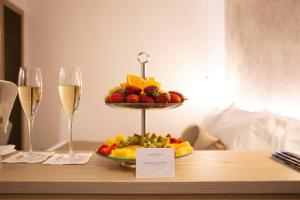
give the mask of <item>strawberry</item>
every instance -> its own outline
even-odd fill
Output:
[[[98,153],[99,153],[103,155],[107,156],[111,153],[109,153],[107,148],[100,148],[98,149]]]
[[[122,94],[117,92],[116,92],[112,94],[109,98],[110,103],[120,103],[124,102],[124,99]]]
[[[102,148],[106,148],[110,147],[106,144],[104,144],[100,146],[99,149]]]
[[[110,100],[110,96],[107,96],[105,99],[105,103],[111,103]]]
[[[181,100],[180,96],[179,96],[175,94],[170,93],[172,94],[170,94],[170,99],[169,103],[180,103],[182,99]]]
[[[133,85],[127,85],[125,89],[125,94],[129,95],[130,94],[134,94],[139,95],[141,92],[143,90],[138,87]]]
[[[159,88],[157,86],[151,85],[149,86],[148,86],[144,88],[144,92],[149,96],[153,98],[156,98],[160,93]]]
[[[178,144],[182,143],[182,140],[179,138],[170,138],[170,143],[173,143]]]
[[[166,137],[170,138],[170,143],[173,143],[178,144],[182,143],[182,139],[180,138],[174,138],[170,135],[172,134],[168,134]]]
[[[119,89],[115,91],[111,94],[117,93],[119,93],[123,94],[123,90],[121,89]]]
[[[97,152],[104,155],[109,155],[107,149],[108,149],[108,145],[104,144],[102,145],[98,148]]]
[[[113,150],[117,148],[117,146],[118,145],[114,144],[110,146],[109,146],[105,144],[104,144],[100,146],[97,151],[99,153],[106,156],[110,155],[112,151]]]
[[[117,148],[117,144],[114,144],[108,147],[108,149],[110,155],[111,151]]]
[[[135,94],[129,94],[127,97],[127,101],[126,99],[127,103],[138,103],[139,101],[139,96]]]
[[[152,97],[146,95],[142,95],[141,97],[140,95],[140,102],[143,103],[154,103],[154,101]]]
[[[182,102],[184,99],[185,101],[185,97],[180,93],[175,91],[169,91],[169,94],[174,94],[180,97]]]
[[[170,99],[170,95],[167,93],[163,93],[159,95],[155,98],[155,103],[168,103]]]

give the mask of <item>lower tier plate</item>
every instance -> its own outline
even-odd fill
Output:
[[[135,163],[136,159],[120,158],[113,157],[109,156],[106,156],[97,152],[97,150],[95,151],[96,155],[97,155],[101,157],[110,159],[123,162],[131,163]],[[185,157],[192,154],[193,152],[189,153],[183,155],[174,157],[177,158],[175,159]]]

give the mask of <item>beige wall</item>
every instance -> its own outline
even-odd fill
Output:
[[[127,73],[140,73],[135,54],[144,49],[152,55],[147,73],[161,81],[166,89],[176,89],[185,93],[190,99],[182,108],[165,111],[154,111],[148,114],[149,130],[161,133],[173,132],[177,135],[190,123],[198,123],[206,112],[208,105],[224,105],[232,100],[247,109],[256,109],[265,108],[278,113],[298,117],[300,96],[298,95],[299,53],[299,0],[249,0],[245,1],[235,0],[226,0],[226,33],[224,29],[224,0],[139,0],[86,0],[24,0],[13,0],[26,6],[25,21],[26,19],[25,60],[26,65],[42,67],[44,77],[44,99],[36,119],[35,136],[34,145],[39,148],[45,148],[67,139],[66,128],[67,123],[58,102],[57,87],[59,66],[72,65],[82,66],[84,86],[83,99],[75,119],[74,134],[76,139],[94,140],[99,141],[108,136],[121,132],[127,134],[140,131],[140,115],[138,111],[112,110],[104,105],[103,97],[110,88],[124,80]],[[224,67],[225,55],[225,32],[226,34],[226,72]],[[205,79],[205,71],[208,71],[208,79]],[[225,72],[228,76],[225,81]]]
[[[227,66],[230,71],[232,83],[235,88],[235,100],[245,107],[256,109],[262,108],[270,110],[274,112],[294,117],[300,118],[300,97],[299,92],[300,78],[300,11],[300,1],[296,0],[250,0],[246,1],[232,0],[226,0],[227,56]]]
[[[27,53],[25,59],[25,64],[42,68],[44,84],[43,99],[40,109],[36,117],[34,132],[34,146],[39,149],[47,148],[67,139],[67,122],[59,104],[57,89],[59,66],[81,66],[83,77],[83,98],[74,122],[74,135],[75,139],[100,141],[107,137],[121,132],[127,135],[140,132],[140,112],[127,110],[114,110],[104,105],[103,99],[109,89],[126,80],[126,73],[140,74],[140,67],[136,60],[137,53],[143,50],[147,51],[151,56],[151,61],[148,65],[146,73],[150,76],[155,76],[166,90],[177,90],[183,92],[189,99],[183,107],[174,110],[150,111],[148,117],[148,130],[155,133],[180,135],[183,129],[191,123],[199,123],[210,105],[220,103],[219,99],[222,88],[222,78],[224,71],[224,8],[223,0],[208,1],[204,0],[93,0],[26,0],[27,11],[25,16],[27,21],[26,44]],[[206,70],[208,71],[209,79],[204,79]]]

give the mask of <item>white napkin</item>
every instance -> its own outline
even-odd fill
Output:
[[[15,149],[15,145],[0,145],[0,156],[3,156],[7,155],[16,151]]]
[[[76,159],[70,161],[68,160],[60,159],[64,157],[64,156],[68,156],[68,154],[55,154],[50,158],[43,163],[44,164],[60,165],[69,164],[86,164],[90,159],[92,155],[92,153],[76,153]]]
[[[44,156],[40,159],[36,160],[31,160],[25,157],[26,158],[22,158],[23,155],[27,153],[28,152],[18,152],[18,153],[2,161],[2,162],[7,163],[39,163],[44,161],[54,154],[54,152],[33,152],[36,153],[43,155]]]

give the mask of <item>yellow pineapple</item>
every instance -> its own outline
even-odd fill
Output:
[[[126,142],[127,140],[127,139],[124,135],[120,134],[117,134],[116,139],[115,139],[117,144],[119,144],[122,140],[122,142]]]
[[[112,138],[108,138],[105,140],[105,144],[109,146],[114,145],[112,144],[117,144],[116,140]]]
[[[118,148],[114,150],[113,150],[110,155],[111,157],[120,158],[128,158],[131,154],[131,150],[129,149]]]
[[[193,149],[188,141],[184,141],[186,142],[183,142],[179,144],[174,144],[176,143],[170,144],[168,144],[164,147],[173,147],[176,155],[176,157],[185,155],[186,154],[192,153],[193,151]]]

